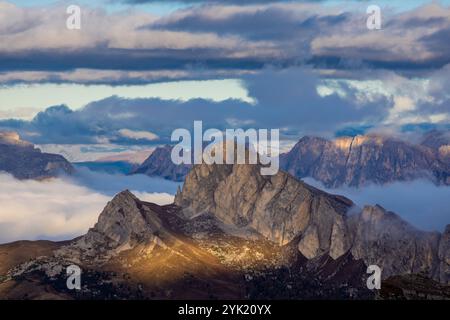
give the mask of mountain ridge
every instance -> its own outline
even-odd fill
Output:
[[[360,187],[372,184],[386,184],[398,181],[410,181],[418,179],[427,179],[438,185],[450,185],[450,141],[444,132],[431,132],[423,137],[422,141],[418,143],[411,143],[401,139],[379,134],[373,134],[351,137],[342,137],[331,140],[319,137],[309,136],[302,137],[290,151],[280,155],[280,169],[300,178],[310,177],[321,182],[328,188],[335,188],[345,185],[352,187]],[[193,165],[176,165],[172,163],[170,156],[172,146],[158,147],[133,173],[139,173],[156,176],[175,181],[183,181]]]
[[[341,299],[346,298],[371,299],[378,295],[366,288],[366,269],[369,264],[378,264],[383,270],[382,277],[385,282],[393,276],[420,274],[448,285],[450,277],[450,225],[443,234],[419,231],[380,206],[367,206],[362,209],[356,208],[350,200],[321,191],[283,172],[271,177],[260,175],[259,165],[213,165],[202,164],[194,166],[188,175],[183,189],[178,192],[174,204],[162,206],[141,201],[127,190],[118,194],[106,205],[94,227],[84,235],[60,247],[43,257],[38,257],[10,269],[0,282],[0,297],[22,297],[24,290],[30,290],[27,278],[48,287],[55,296],[78,298],[152,298],[255,299],[284,297],[293,299],[321,297]],[[65,266],[76,264],[83,268],[85,285],[79,293],[70,292],[65,286]],[[42,287],[36,286],[33,290],[38,297]],[[13,285],[16,291],[8,291]]]
[[[396,181],[410,181],[424,178],[430,180],[439,185],[450,185],[450,166],[435,154],[432,149],[422,145],[413,144],[399,139],[383,135],[364,135],[366,136],[342,137],[331,140],[323,138],[306,136],[299,140],[295,146],[287,153],[280,155],[280,168],[299,178],[310,177],[322,182],[325,186],[333,188],[345,185],[353,187],[363,186],[373,183],[382,185]]]

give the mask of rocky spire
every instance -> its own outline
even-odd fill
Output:
[[[162,229],[162,224],[156,213],[151,211],[148,207],[142,205],[142,202],[132,194],[129,190],[125,190],[116,195],[105,207],[99,217],[98,221],[93,228],[89,230],[87,234],[77,241],[74,246],[78,248],[92,250],[92,252],[101,252],[112,251],[119,252],[123,250],[132,248],[136,245],[152,239],[154,233]]]

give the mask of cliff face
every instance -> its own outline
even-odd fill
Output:
[[[450,166],[446,161],[430,148],[422,145],[415,145],[399,140],[382,136],[370,135],[366,136],[344,137],[332,141],[321,138],[311,137],[304,137],[287,153],[280,156],[280,167],[291,174],[298,177],[311,177],[323,183],[328,187],[337,187],[343,185],[359,187],[370,183],[383,184],[395,181],[408,181],[421,178],[429,179],[438,184],[450,185]]]
[[[131,174],[145,174],[149,176],[156,176],[161,177],[165,179],[176,181],[183,181],[186,175],[189,171],[191,169],[191,165],[184,164],[178,165],[174,164],[171,160],[171,156],[172,146],[157,147],[150,156],[137,168]]]
[[[74,170],[71,164],[62,156],[54,154],[43,153],[38,149],[34,147],[31,143],[21,140],[17,133],[11,133],[0,133],[0,170],[11,174],[18,179],[43,179],[57,176],[58,174],[65,173],[71,174]]]
[[[378,135],[371,135],[351,137],[344,137],[333,140],[316,137],[304,137],[287,153],[280,155],[280,168],[294,176],[301,178],[306,177],[311,177],[321,182],[329,188],[345,185],[357,187],[372,183],[377,184],[384,184],[396,181],[408,181],[416,179],[429,179],[437,184],[450,185],[450,142],[449,135],[441,132],[431,132],[425,136],[421,144],[413,144],[394,138]],[[133,172],[162,177],[169,180],[182,181],[192,167],[191,165],[174,165],[171,160],[171,146],[158,147],[143,164]]]
[[[313,249],[309,248],[305,243],[300,243],[300,250],[308,259],[331,250],[333,256],[340,256],[347,250],[349,245],[342,233],[338,234],[330,241],[333,230],[338,229],[346,212],[352,205],[351,201],[342,197],[329,195],[304,183],[285,173],[281,172],[273,176],[261,176],[259,166],[253,165],[200,165],[194,167],[187,177],[181,193],[177,194],[174,203],[183,208],[186,216],[191,217],[208,211],[225,223],[244,228],[248,228],[256,231],[277,244],[282,245],[286,244],[302,233],[317,233],[319,237]]]
[[[383,268],[383,277],[397,274],[426,272],[430,277],[447,283],[450,279],[447,274],[448,262],[443,258],[447,249],[446,238],[438,233],[424,232],[417,230],[395,214],[384,210],[379,206],[368,206],[361,210],[354,207],[351,201],[342,197],[328,194],[312,187],[283,172],[273,176],[261,176],[257,165],[242,165],[214,166],[202,164],[194,167],[187,177],[182,191],[176,195],[175,203],[182,208],[184,215],[190,218],[206,212],[212,214],[222,222],[241,228],[250,228],[276,244],[294,243],[302,255],[309,259],[313,259],[323,255],[336,259],[350,251],[356,259],[362,259],[367,265],[376,264]]]

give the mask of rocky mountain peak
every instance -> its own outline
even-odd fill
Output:
[[[175,203],[182,208],[183,213],[189,220],[208,212],[225,224],[240,228],[253,230],[278,245],[295,244],[302,255],[308,259],[313,259],[323,256],[329,256],[335,260],[349,252],[357,259],[362,259],[367,265],[376,264],[383,268],[384,278],[394,274],[417,273],[423,272],[445,283],[449,281],[448,272],[448,264],[445,259],[448,255],[448,240],[442,241],[439,232],[426,232],[418,230],[395,214],[378,205],[357,209],[349,199],[321,191],[282,171],[273,176],[261,176],[258,165],[211,165],[203,164],[194,166],[188,175],[182,190],[176,194]]]
[[[278,244],[283,245],[292,241],[299,236],[305,234],[312,235],[313,241],[305,240],[299,247],[300,251],[311,258],[332,249],[335,256],[343,254],[348,248],[349,244],[345,238],[345,232],[344,217],[348,209],[354,205],[351,201],[343,197],[331,195],[312,187],[281,171],[273,176],[261,176],[259,165],[210,165],[202,164],[195,166],[188,175],[182,190],[176,197],[175,203],[183,208],[184,214],[188,217],[193,217],[206,212],[211,213],[222,222],[238,227],[251,229],[256,231],[268,239]],[[307,248],[310,244],[314,249]]]
[[[148,206],[144,206],[142,202],[132,194],[129,190],[125,190],[116,195],[105,207],[101,213],[95,226],[89,230],[87,234],[79,239],[70,248],[79,251],[84,255],[113,255],[136,246],[153,240],[155,233],[163,230],[162,223],[157,214],[151,210]]]
[[[167,146],[157,147],[143,163],[132,172],[132,174],[145,174],[149,176],[158,176],[167,179],[175,181],[182,181],[192,166],[188,164],[175,165],[171,160],[171,156],[172,146],[166,145]]]

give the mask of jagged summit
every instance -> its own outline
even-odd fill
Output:
[[[323,241],[321,245],[321,252],[328,250],[331,245],[325,238],[330,238],[334,221],[338,221],[353,205],[351,201],[343,197],[330,195],[310,186],[283,172],[277,174],[273,176],[262,176],[258,165],[210,165],[202,164],[194,167],[187,177],[181,193],[176,196],[175,203],[185,209],[184,213],[188,216],[196,215],[202,212],[212,212],[221,221],[241,227],[248,227],[254,229],[269,239],[281,245],[288,243],[311,226],[320,224],[319,228],[324,234]]]
[[[124,190],[116,195],[106,206],[101,213],[95,226],[89,230],[87,234],[79,239],[74,246],[83,249],[92,249],[92,252],[101,252],[109,254],[114,254],[134,247],[151,239],[155,232],[162,230],[162,223],[157,214],[146,206],[128,190]]]
[[[280,155],[280,167],[291,174],[300,178],[311,177],[321,182],[328,187],[338,187],[344,185],[356,187],[371,184],[384,184],[396,181],[409,181],[422,178],[429,179],[438,184],[450,184],[450,168],[448,163],[443,162],[444,158],[439,156],[431,149],[423,145],[416,145],[388,135],[370,134],[351,137],[342,137],[331,140],[314,137],[304,137],[287,153]]]
[[[442,258],[438,257],[440,234],[436,232],[425,232],[417,230],[394,213],[387,211],[379,205],[365,207],[359,211],[350,200],[343,197],[329,194],[313,187],[281,171],[273,176],[262,176],[257,165],[210,165],[203,164],[194,166],[188,175],[182,190],[175,198],[175,203],[181,207],[185,216],[191,218],[203,213],[211,213],[222,222],[236,227],[252,229],[280,246],[296,241],[299,252],[308,259],[314,259],[325,254],[336,260],[350,251],[356,259],[361,259],[367,264],[378,264],[383,268],[385,277],[395,274],[425,272],[436,279],[447,283],[450,279],[450,274],[442,275]]]
[[[118,203],[131,200],[138,201],[140,200],[128,189],[126,189],[116,194],[110,202],[113,203]]]

